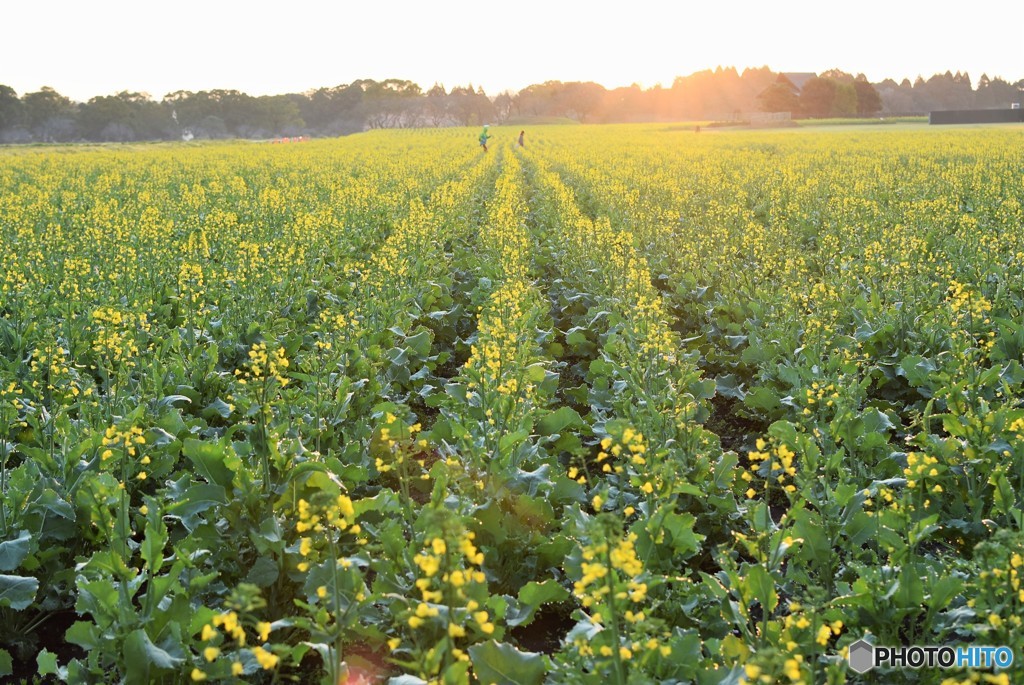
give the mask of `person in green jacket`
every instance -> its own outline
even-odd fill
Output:
[[[492,137],[488,132],[489,125],[484,125],[483,130],[479,137],[479,143],[483,148],[484,152],[488,152],[487,144],[487,140]]]

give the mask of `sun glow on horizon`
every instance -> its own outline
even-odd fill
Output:
[[[743,69],[767,66],[776,72],[840,70],[865,74],[870,80],[927,78],[936,73],[966,71],[976,82],[982,73],[1014,80],[1024,77],[1017,27],[1024,21],[1024,8],[986,0],[971,5],[972,16],[1001,16],[982,32],[965,30],[963,16],[940,13],[920,2],[894,3],[865,0],[840,18],[822,13],[820,4],[802,0],[780,6],[742,0],[725,12],[707,7],[666,7],[650,0],[639,0],[618,13],[577,2],[545,3],[529,0],[507,9],[461,1],[439,7],[396,1],[389,9],[332,6],[301,0],[289,4],[181,1],[174,13],[141,10],[137,4],[121,0],[105,3],[105,11],[66,0],[51,3],[53,20],[43,23],[27,8],[18,4],[5,10],[10,26],[20,27],[0,44],[0,60],[6,67],[0,81],[23,94],[47,85],[76,100],[127,90],[145,92],[157,99],[177,90],[235,89],[254,95],[283,94],[348,83],[360,78],[413,80],[426,90],[433,84],[482,86],[490,95],[546,81],[594,81],[606,87],[670,85],[676,77],[719,66]]]

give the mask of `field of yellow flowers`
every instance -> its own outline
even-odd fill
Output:
[[[1018,658],[1011,669],[874,671],[877,682],[1010,683],[1024,677],[1024,137],[1021,128],[891,129],[703,133],[646,125],[536,128],[524,149],[501,127],[486,154],[467,130],[387,131],[287,146],[244,144],[0,149],[0,676],[15,682],[124,683],[287,682],[423,684],[865,683],[846,663],[848,645],[864,637],[878,645],[1008,645]]]

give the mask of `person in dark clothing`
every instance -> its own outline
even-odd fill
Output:
[[[524,147],[524,141],[525,131],[521,131],[518,138],[518,144],[520,147]]]

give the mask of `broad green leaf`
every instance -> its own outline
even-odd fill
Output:
[[[0,607],[8,606],[18,611],[25,609],[34,601],[36,593],[39,587],[39,581],[35,578],[10,575],[0,575]]]
[[[522,652],[511,645],[492,641],[468,647],[475,674],[481,683],[492,683],[496,685],[542,685],[546,670],[543,654],[538,653]]]
[[[749,336],[743,335],[726,335],[724,338],[729,348],[734,350],[743,345],[747,342]]]
[[[66,630],[65,639],[69,643],[77,645],[88,651],[98,646],[101,641],[98,637],[98,632],[95,624],[90,621],[77,621]]]
[[[54,490],[48,488],[43,491],[35,502],[47,511],[60,517],[71,521],[75,521],[75,512],[73,506],[68,502],[60,497]]]
[[[732,660],[744,661],[750,655],[750,649],[739,637],[730,634],[723,639],[721,645],[721,654],[726,657]]]
[[[209,419],[215,416],[219,416],[224,419],[229,418],[233,410],[231,406],[219,398],[217,398],[202,410],[202,417]]]
[[[551,435],[557,433],[561,433],[567,429],[582,428],[585,424],[581,416],[574,410],[570,407],[564,406],[557,410],[548,414],[541,419],[537,426],[537,432],[541,435]]]
[[[537,610],[544,604],[565,601],[569,596],[569,592],[553,579],[549,579],[539,583],[532,581],[523,586],[519,591],[518,600],[521,606],[521,610],[514,620],[510,618],[507,622],[509,626],[529,625],[532,621]]]
[[[499,451],[503,456],[508,454],[518,445],[525,441],[529,436],[529,432],[524,430],[521,430],[503,435],[499,440]]]
[[[0,543],[0,571],[11,571],[17,568],[28,554],[30,550],[32,537],[28,530],[22,530],[16,539],[7,541]]]
[[[760,603],[764,612],[769,615],[775,610],[778,602],[778,597],[773,578],[762,565],[748,565],[745,577],[743,581],[748,591],[748,596]]]
[[[229,489],[232,483],[233,473],[225,463],[227,456],[225,446],[217,443],[191,439],[185,439],[182,449],[182,453],[193,462],[199,475],[210,483],[219,485]]]
[[[967,429],[964,419],[958,415],[950,414],[945,414],[941,416],[943,428],[946,431],[953,437],[965,437]]]
[[[745,405],[751,408],[770,412],[778,410],[782,405],[779,397],[777,393],[769,388],[761,386],[749,390],[743,401]]]
[[[185,395],[179,394],[173,394],[162,397],[157,403],[157,407],[161,409],[168,407],[175,407],[177,408],[186,407],[193,402],[193,399]]]
[[[405,338],[405,342],[409,347],[413,351],[420,357],[424,357],[428,356],[431,348],[432,337],[429,329],[424,329],[415,335]]]
[[[865,411],[862,415],[864,431],[870,433],[877,433],[890,430],[894,427],[888,416],[874,407]]]
[[[707,378],[695,381],[689,384],[688,389],[689,393],[697,400],[709,399],[715,396],[716,390],[716,380]]]
[[[38,675],[42,676],[51,675],[57,675],[59,671],[57,663],[57,655],[44,648],[38,653],[36,658]]]
[[[178,500],[168,505],[165,510],[167,514],[181,518],[186,527],[193,529],[196,515],[206,511],[219,504],[227,504],[227,498],[225,489],[219,485],[203,483],[188,488]]]
[[[470,664],[462,661],[457,661],[445,669],[442,674],[441,685],[464,685],[469,682],[469,672]]]
[[[956,577],[948,576],[936,580],[930,589],[930,594],[929,611],[934,614],[945,609],[950,602],[963,588],[963,581]]]
[[[163,564],[163,552],[168,539],[168,532],[162,520],[158,520],[155,526],[151,520],[147,525],[143,542],[140,551],[142,558],[149,567],[151,573],[155,574],[159,572]]]
[[[182,657],[173,656],[153,643],[144,629],[137,629],[128,635],[124,643],[123,650],[126,667],[125,678],[126,685],[149,683],[155,679],[159,671],[167,671],[178,667],[185,662]]]
[[[545,380],[547,373],[544,365],[539,363],[526,367],[526,376],[527,380],[533,383],[538,384]]]
[[[926,385],[928,381],[930,373],[935,371],[936,367],[932,361],[923,357],[917,356],[907,356],[901,361],[899,373],[905,376],[909,384],[913,387],[920,387]]]
[[[746,392],[742,388],[742,384],[734,374],[727,374],[719,376],[715,379],[717,394],[722,396],[739,400],[743,400],[746,396]]]
[[[566,332],[566,343],[571,346],[577,346],[586,343],[588,340],[587,334],[590,330],[580,327],[575,327]]]
[[[278,565],[272,558],[265,556],[261,556],[255,562],[246,577],[246,582],[265,588],[271,586],[279,578],[279,569]]]
[[[997,511],[1008,515],[1016,502],[1016,497],[1013,488],[1010,484],[1004,473],[999,473],[989,480],[995,487],[993,494],[993,508]]]
[[[689,513],[682,513],[671,512],[663,519],[662,528],[665,534],[665,543],[670,545],[676,557],[683,559],[689,558],[700,550],[700,544],[705,536],[695,533],[693,529],[696,522],[695,517]]]

